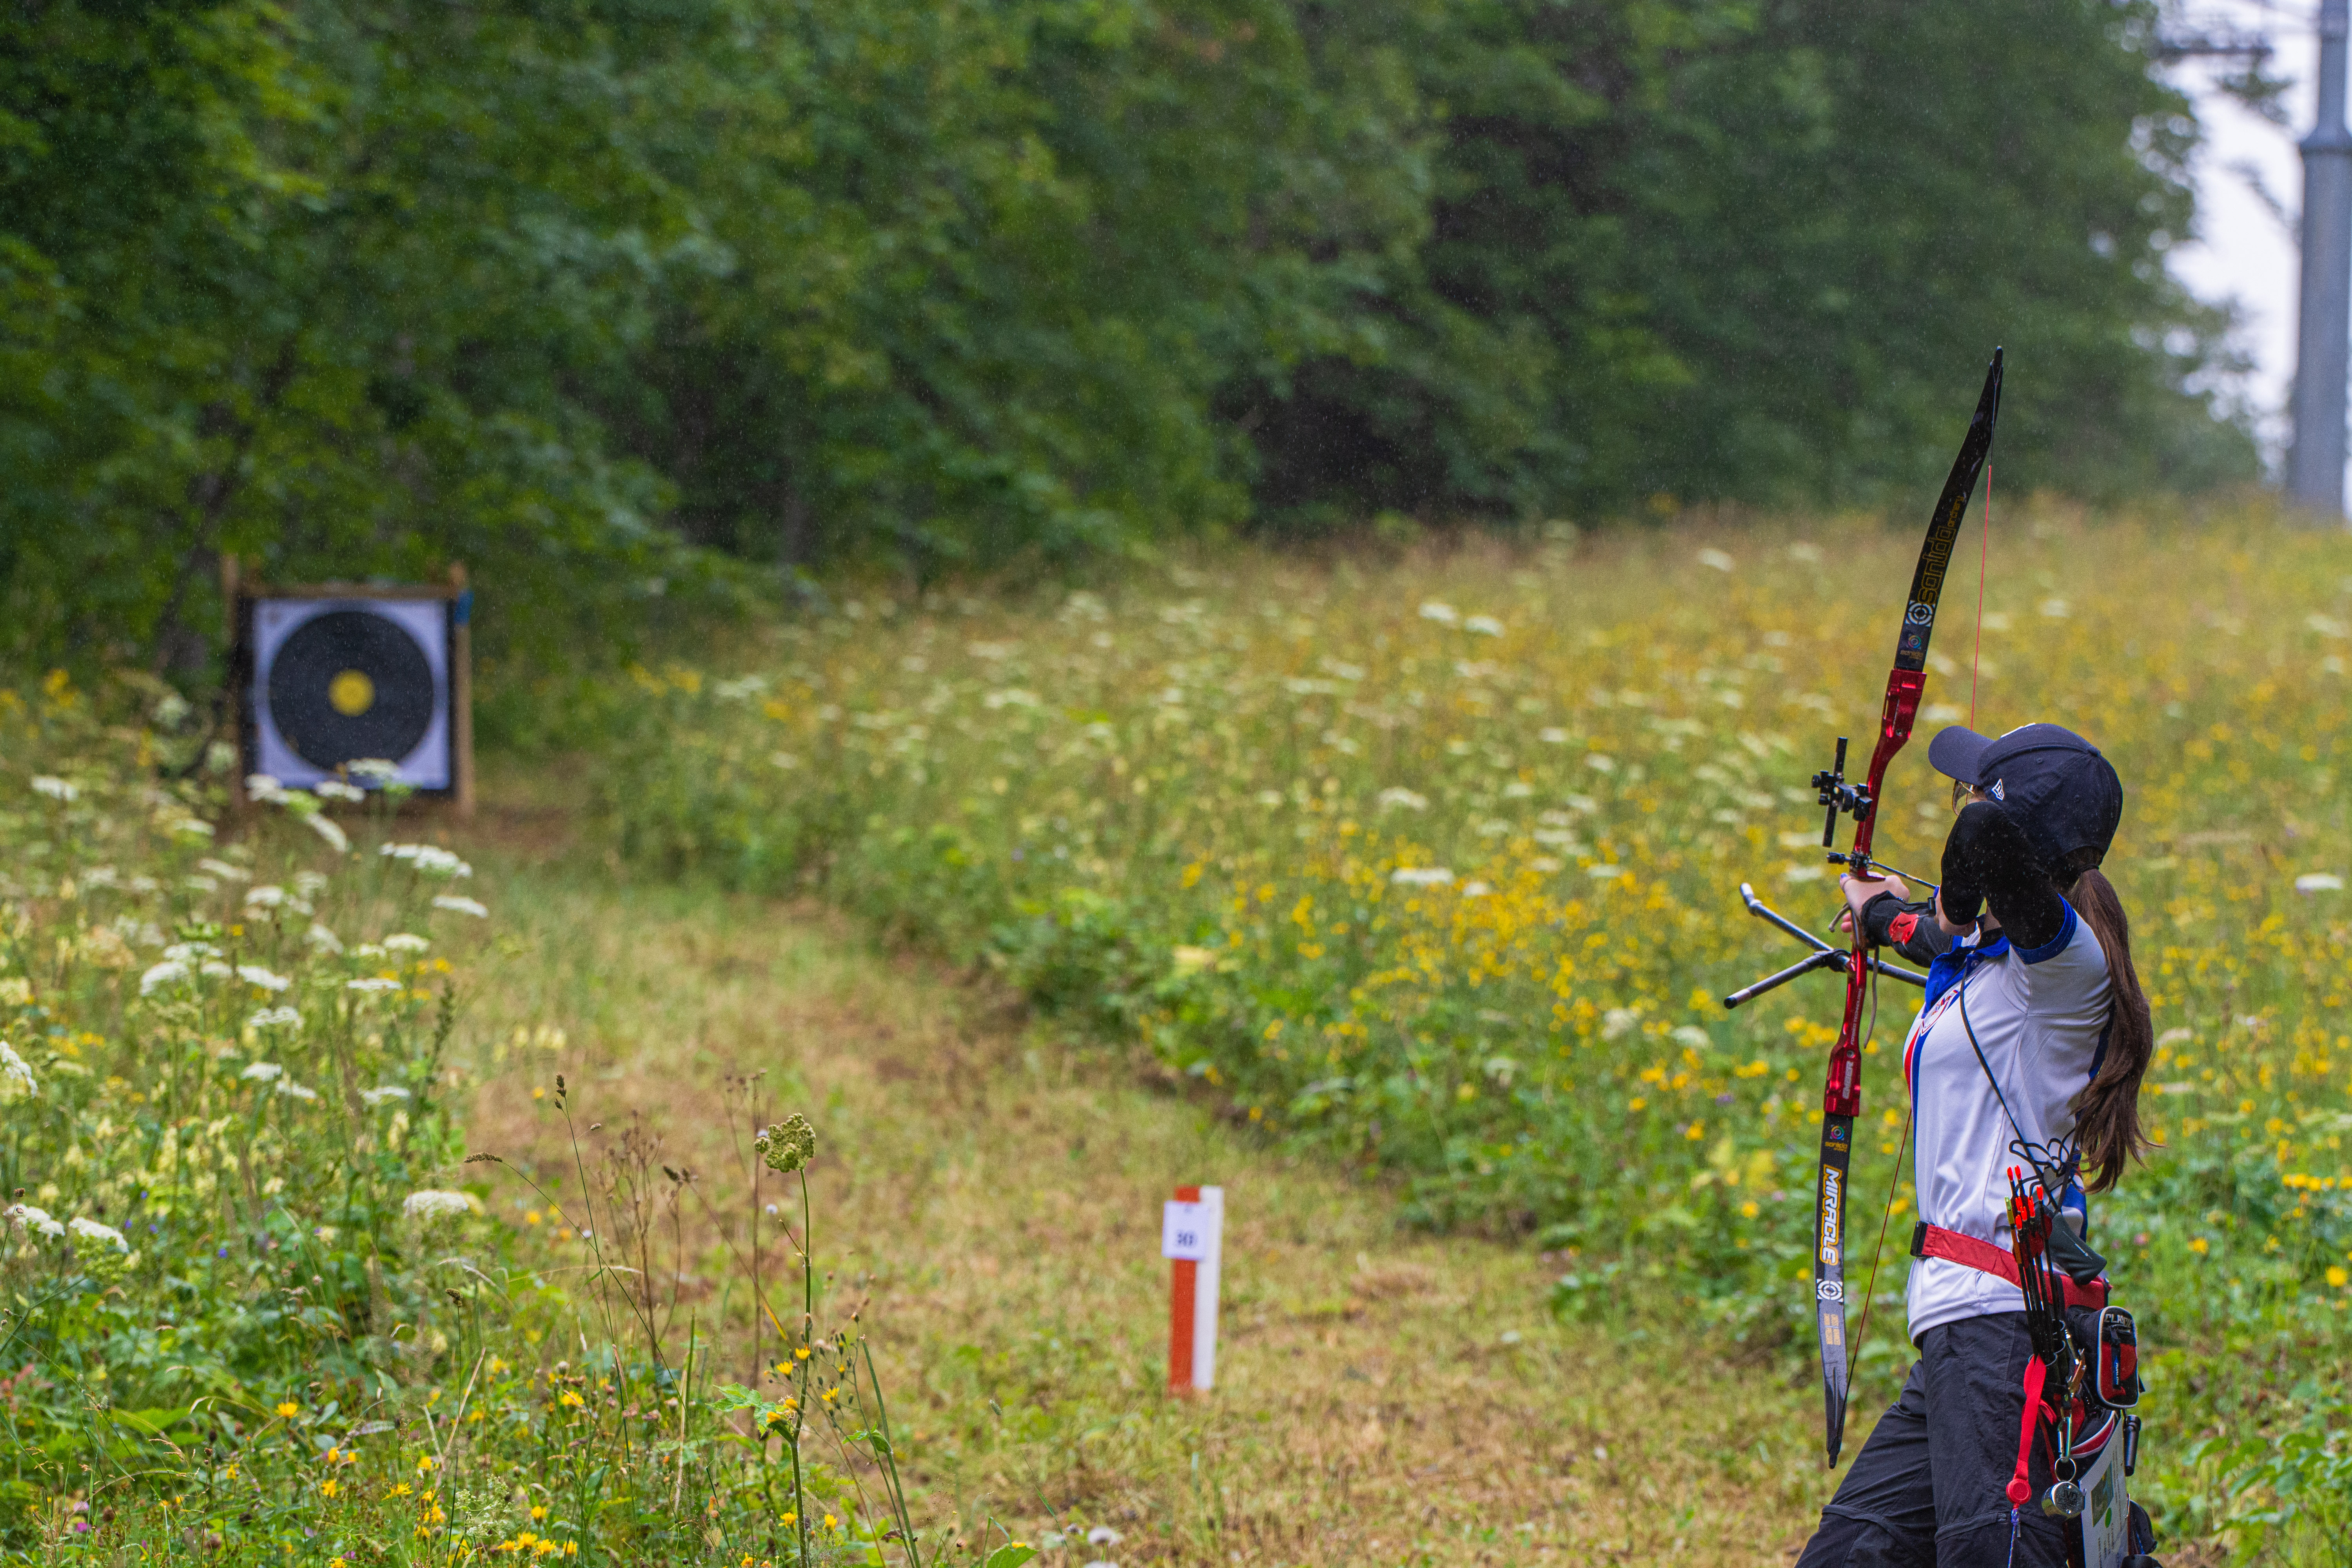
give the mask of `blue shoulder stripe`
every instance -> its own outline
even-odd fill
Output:
[[[2047,943],[2030,948],[2021,946],[2015,949],[2019,957],[2028,964],[2038,963],[2056,955],[2071,942],[2077,931],[2078,918],[2072,907],[2062,900],[2062,907],[2064,912],[2060,931]]]

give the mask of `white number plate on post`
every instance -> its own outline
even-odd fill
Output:
[[[1201,1261],[1208,1258],[1213,1238],[1210,1233],[1211,1220],[1203,1204],[1171,1201],[1164,1205],[1161,1252],[1164,1258],[1175,1260]]]

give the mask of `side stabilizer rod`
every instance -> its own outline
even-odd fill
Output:
[[[1813,950],[1803,961],[1723,997],[1723,1005],[1729,1010],[1812,972],[1844,968],[1849,955],[1760,902],[1749,883],[1741,883],[1739,892],[1748,910]],[[1873,957],[1865,961],[1869,967],[1884,976],[1924,988],[1927,977]]]

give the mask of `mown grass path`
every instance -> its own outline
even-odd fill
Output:
[[[975,1528],[991,1516],[1033,1542],[1053,1528],[1109,1526],[1122,1540],[1089,1546],[1079,1533],[1048,1563],[1786,1563],[1830,1485],[1811,1450],[1815,1399],[1772,1365],[1721,1355],[1664,1319],[1560,1326],[1544,1308],[1553,1268],[1529,1250],[1401,1231],[1393,1192],[1280,1151],[1092,1047],[1028,1026],[989,989],[883,952],[810,909],[622,879],[544,838],[541,821],[494,811],[468,847],[503,887],[500,956],[487,961],[470,1007],[477,1039],[551,1025],[566,1031],[559,1050],[519,1047],[486,1067],[472,1142],[562,1179],[572,1162],[560,1121],[530,1089],[565,1071],[591,1167],[635,1125],[663,1139],[656,1162],[692,1167],[726,1220],[687,1210],[674,1332],[729,1322],[749,1376],[740,1077],[759,1072],[761,1118],[805,1110],[821,1132],[816,1240],[837,1311],[865,1299],[899,1424],[910,1430],[921,1513]],[[1157,1256],[1158,1204],[1178,1181],[1221,1181],[1230,1207],[1221,1388],[1198,1402],[1163,1393],[1168,1267]],[[772,1280],[785,1254],[771,1247],[761,1266]]]

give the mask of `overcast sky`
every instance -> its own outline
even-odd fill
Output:
[[[2206,137],[2197,168],[2200,233],[2193,243],[2177,247],[2171,257],[2174,273],[2202,299],[2237,301],[2245,319],[2239,345],[2255,363],[2243,394],[2262,416],[2261,427],[2274,462],[2288,436],[2285,409],[2294,373],[2298,259],[2290,217],[2301,202],[2301,171],[2295,142],[2310,127],[2314,110],[2316,0],[2193,0],[2168,6],[2169,33],[2242,31],[2267,33],[2278,49],[2267,69],[2294,84],[2284,101],[2292,125],[2274,125],[2214,89],[2211,82],[2236,62],[2189,60],[2173,68],[2176,81],[2194,98]]]

